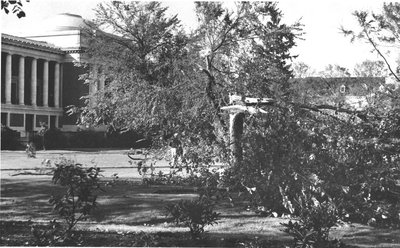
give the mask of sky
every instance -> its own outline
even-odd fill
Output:
[[[379,58],[371,52],[371,47],[365,43],[359,42],[351,43],[350,40],[342,35],[339,30],[340,26],[351,28],[355,27],[356,23],[355,18],[352,14],[355,10],[365,10],[377,12],[381,12],[383,1],[369,0],[323,0],[282,0],[277,2],[284,15],[283,20],[287,25],[299,20],[304,24],[304,33],[303,40],[299,40],[296,47],[291,51],[299,57],[293,62],[303,62],[309,65],[317,71],[323,70],[328,64],[337,64],[352,69],[354,65],[367,59],[374,60]],[[1,24],[0,28],[1,32],[14,35],[20,35],[40,29],[49,24],[42,21],[51,16],[60,13],[68,13],[77,14],[89,20],[95,18],[93,10],[100,1],[98,0],[30,0],[28,3],[23,0],[24,8],[27,16],[19,20],[15,15],[6,15],[3,11],[1,14]],[[178,14],[178,18],[182,21],[183,25],[189,30],[194,28],[196,24],[196,19],[194,11],[194,1],[162,1],[168,7],[171,14]]]

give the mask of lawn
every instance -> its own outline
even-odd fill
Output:
[[[216,225],[207,227],[205,238],[201,240],[190,240],[187,228],[169,223],[165,213],[165,206],[169,203],[176,202],[182,199],[193,199],[197,197],[197,192],[190,187],[167,185],[145,185],[141,184],[141,178],[133,168],[123,168],[122,172],[129,169],[132,175],[126,174],[103,163],[99,166],[111,167],[110,171],[117,171],[121,177],[115,181],[108,177],[103,177],[103,182],[114,182],[103,187],[105,191],[101,193],[98,198],[99,206],[90,219],[78,225],[77,229],[83,233],[85,238],[84,246],[143,246],[147,245],[156,246],[238,246],[244,242],[258,242],[270,247],[284,247],[290,244],[291,238],[281,231],[281,223],[290,220],[286,218],[262,217],[247,209],[247,202],[239,202],[233,206],[227,203],[221,203],[216,206],[215,210],[221,214],[221,218]],[[56,195],[61,193],[63,189],[51,183],[51,176],[29,176],[23,175],[11,176],[14,172],[8,169],[6,175],[2,172],[0,209],[1,223],[0,229],[1,233],[0,245],[4,246],[9,245],[17,246],[28,245],[32,237],[30,230],[32,223],[36,225],[43,225],[56,218],[48,201],[51,195]],[[347,244],[362,247],[400,247],[400,230],[380,229],[357,224],[343,224],[332,231],[332,238],[338,238]],[[107,152],[68,152],[69,155],[83,161],[113,161],[114,167],[131,167],[123,151],[111,151]],[[18,152],[4,152],[2,156],[2,168],[33,168],[41,164],[34,164],[45,158],[53,159],[61,154],[57,152],[43,152],[38,155],[38,159],[28,160]]]

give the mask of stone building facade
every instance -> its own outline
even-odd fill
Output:
[[[29,134],[39,130],[41,121],[51,127],[59,128],[63,131],[77,131],[76,116],[70,116],[66,114],[66,107],[71,105],[82,106],[81,97],[88,94],[93,88],[86,85],[78,76],[85,73],[87,69],[77,66],[80,63],[87,62],[85,51],[85,43],[82,33],[86,22],[81,16],[70,14],[59,14],[46,21],[48,25],[39,32],[22,37],[2,34],[1,43],[1,123],[19,132],[21,137],[25,137]],[[104,87],[104,81],[99,81],[99,87]]]
[[[10,127],[15,130],[20,132],[23,138],[29,131],[37,131],[40,127],[40,122],[44,122],[51,127],[61,127],[63,114],[62,101],[63,70],[64,52],[58,48],[49,44],[30,40],[24,38],[3,34],[2,33],[1,93],[1,120],[2,124]]]

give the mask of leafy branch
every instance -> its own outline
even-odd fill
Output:
[[[22,8],[23,6],[22,1],[20,0],[1,0],[1,9],[7,14],[9,14],[10,10],[13,14],[16,14],[18,18],[21,18],[26,16],[26,15]],[[28,2],[31,0],[26,0],[24,1]]]

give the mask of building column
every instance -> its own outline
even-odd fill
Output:
[[[49,79],[49,61],[45,60],[44,59],[43,68],[43,105],[44,107],[48,107],[48,97]]]
[[[63,69],[63,65],[61,62],[60,67],[60,90],[59,92],[60,100],[59,102],[61,108],[63,105],[63,78],[64,77],[63,73],[64,67]]]
[[[59,127],[59,119],[60,117],[56,115],[55,118],[55,128],[58,129]]]
[[[25,58],[24,56],[20,56],[19,61],[19,66],[18,85],[18,97],[19,103],[20,105],[24,105],[25,82]]]
[[[34,114],[33,117],[33,131],[36,131],[37,130],[36,123],[36,116],[38,115]]]
[[[10,127],[10,114],[11,113],[7,112],[7,121],[6,126],[9,127]]]
[[[6,82],[5,86],[5,90],[6,104],[11,104],[11,100],[12,76],[12,55],[8,53],[6,57],[6,63],[5,78]]]
[[[54,79],[54,106],[57,108],[59,108],[60,104],[58,103],[60,102],[59,98],[60,88],[60,65],[57,61],[55,64]]]
[[[37,59],[35,58],[32,59],[31,68],[31,102],[32,106],[37,106]]]

